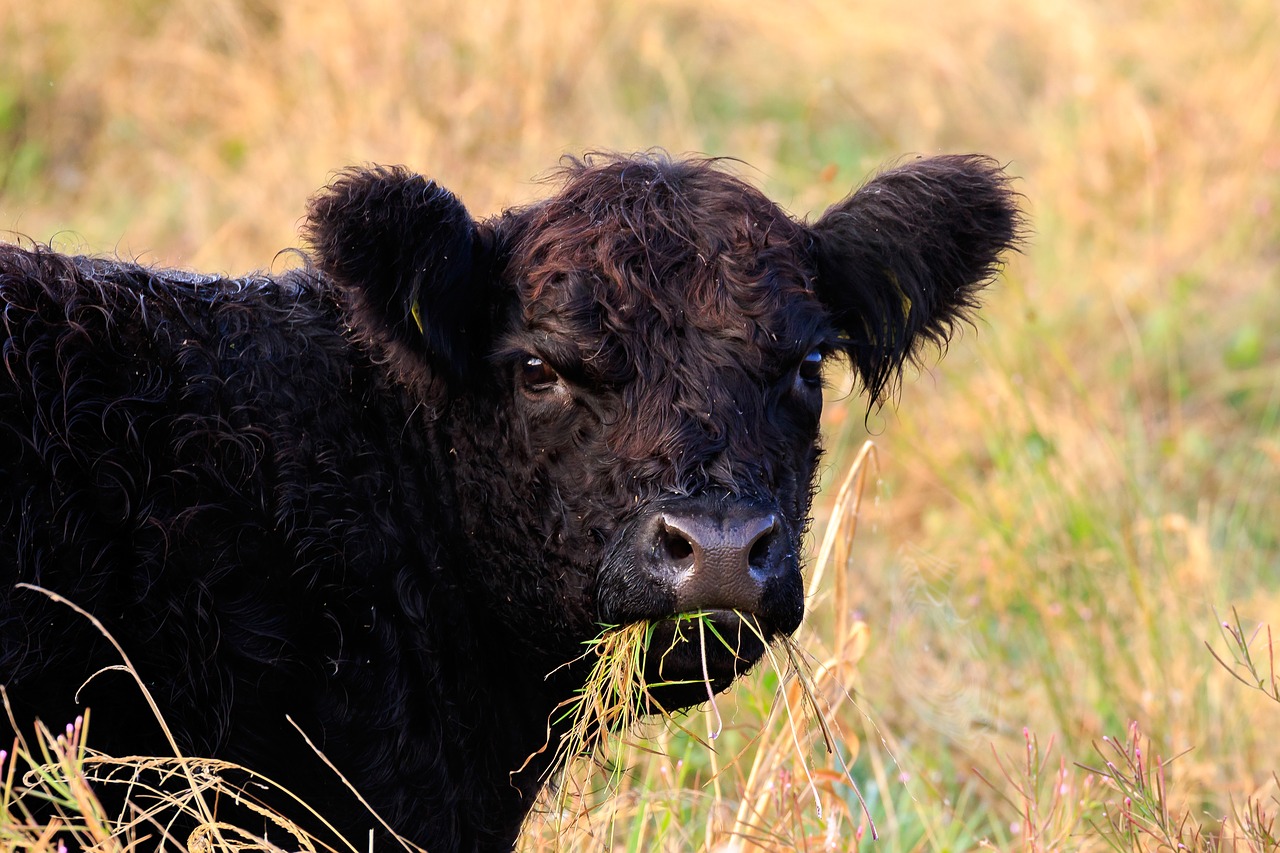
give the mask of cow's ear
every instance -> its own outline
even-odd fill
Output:
[[[872,400],[880,403],[895,384],[906,361],[914,359],[927,341],[944,347],[958,321],[965,321],[978,305],[978,293],[999,270],[1003,253],[1017,245],[1022,221],[1007,176],[996,162],[984,157],[971,155],[920,159],[883,172],[841,202],[831,207],[811,226],[817,294],[832,313],[838,328],[845,334],[844,347]]]
[[[487,241],[461,202],[450,191],[402,167],[379,166],[346,170],[311,200],[304,235],[314,250],[318,267],[348,295],[357,334],[389,350],[388,355],[404,375],[420,372],[423,359],[436,371],[456,380],[479,360],[489,337],[490,295]]]

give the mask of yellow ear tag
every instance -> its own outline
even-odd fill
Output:
[[[424,334],[425,332],[421,317],[420,304],[416,299],[415,301],[411,306],[411,315],[420,333]]]

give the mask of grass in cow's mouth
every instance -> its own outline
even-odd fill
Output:
[[[645,716],[654,714],[681,726],[655,694],[655,689],[698,683],[705,685],[707,698],[714,708],[715,698],[706,664],[706,651],[708,642],[718,642],[732,653],[733,649],[713,623],[711,611],[679,614],[667,648],[655,642],[655,632],[660,623],[648,621],[619,626],[605,626],[600,635],[587,643],[586,650],[578,661],[591,661],[591,669],[583,686],[574,697],[561,704],[552,715],[551,726],[569,725],[566,735],[561,739],[547,773],[548,778],[560,774],[575,757],[589,755],[606,762],[611,740],[627,737]],[[696,681],[666,681],[650,684],[645,674],[649,654],[665,655],[674,652],[677,644],[692,641],[695,636],[698,641],[703,663],[703,677]]]
[[[646,716],[654,716],[696,740],[714,754],[710,742],[719,735],[719,724],[703,739],[672,714],[655,695],[655,689],[700,683],[704,685],[711,709],[717,706],[706,661],[707,643],[722,643],[732,654],[732,647],[715,627],[712,613],[704,611],[678,615],[671,637],[665,645],[654,636],[661,622],[644,621],[621,626],[605,626],[600,635],[589,642],[579,661],[591,661],[591,669],[581,690],[554,711],[548,727],[568,724],[568,730],[559,742],[545,775],[556,802],[555,812],[564,820],[573,821],[585,815],[595,792],[583,789],[583,777],[574,773],[583,757],[605,772],[605,790],[617,789],[622,783],[623,764],[613,759],[627,747],[639,745],[630,741]],[[647,656],[673,654],[678,643],[698,641],[704,670],[699,681],[668,681],[650,684],[645,676]]]
[[[554,714],[553,725],[570,721],[569,731],[561,743],[552,765],[553,769],[569,758],[594,751],[607,733],[629,731],[642,715],[643,699],[646,688],[643,672],[646,641],[652,631],[652,624],[642,622],[621,626],[609,626],[596,638],[589,642],[582,659],[594,659],[587,680],[576,696],[559,706]]]

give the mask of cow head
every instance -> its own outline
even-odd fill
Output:
[[[602,624],[657,621],[649,681],[702,681],[704,665],[717,691],[761,657],[765,642],[794,631],[804,615],[800,561],[818,462],[823,377],[833,362],[849,361],[873,402],[881,402],[924,342],[944,343],[1016,239],[1019,218],[1004,173],[985,157],[961,156],[915,160],[879,175],[810,224],[793,219],[755,189],[710,162],[640,155],[569,162],[558,193],[545,201],[477,223],[452,194],[402,169],[379,168],[346,172],[313,202],[308,228],[320,267],[348,294],[354,330],[431,414],[441,436],[465,558],[449,567],[513,635],[532,666],[552,667],[576,655]],[[707,610],[723,643],[679,643],[673,616]],[[664,707],[686,706],[707,697],[705,684],[666,688]]]

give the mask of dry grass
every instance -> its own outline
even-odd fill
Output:
[[[944,367],[905,385],[898,405],[871,416],[883,474],[872,482],[842,607],[818,604],[810,628],[830,645],[816,657],[846,659],[843,642],[866,648],[838,677],[815,665],[816,694],[852,684],[861,710],[844,709],[845,754],[882,837],[875,850],[1010,849],[1156,849],[1153,835],[1120,831],[1124,779],[1101,772],[1095,744],[1128,744],[1133,721],[1161,763],[1160,813],[1202,828],[1192,847],[1245,850],[1275,809],[1278,704],[1237,681],[1203,646],[1209,640],[1228,663],[1217,614],[1238,611],[1244,638],[1280,616],[1280,142],[1280,19],[1273,0],[916,2],[812,0],[784,5],[701,0],[452,3],[375,0],[353,6],[272,0],[85,2],[0,0],[0,226],[68,246],[230,271],[263,265],[292,243],[304,200],[337,167],[359,161],[405,162],[444,181],[482,215],[545,191],[530,181],[566,151],[657,146],[742,157],[740,170],[800,215],[821,210],[876,166],[907,152],[985,151],[1011,164],[1035,226],[1034,239],[994,289],[979,325],[954,344]],[[603,825],[613,849],[727,849],[746,842],[732,828],[749,823],[751,839],[776,849],[858,849],[862,816],[848,787],[812,764],[824,807],[819,819],[802,772],[774,776],[730,760],[767,727],[780,676],[767,671],[717,704],[725,725],[714,755],[679,730],[655,735],[662,756],[637,750],[616,759],[630,772],[584,833],[561,835],[560,847],[598,849]],[[859,401],[835,392],[827,408],[832,470],[844,471],[867,435]],[[1110,750],[1123,778],[1152,777]],[[553,843],[531,828],[530,850]]]
[[[90,749],[88,715],[56,733],[37,723],[30,742],[21,732],[11,751],[0,751],[0,850],[30,853],[66,853],[69,849],[113,853],[162,849],[183,853],[335,853],[339,850],[355,853],[362,848],[341,839],[337,848],[315,838],[309,832],[261,801],[266,791],[279,788],[269,780],[234,764],[202,758],[107,756]],[[269,830],[257,835],[219,817],[219,804],[233,804],[240,818],[253,812]],[[124,803],[123,811],[110,811],[103,805],[104,794],[114,789]]]
[[[55,592],[24,583],[17,586],[46,596],[91,623],[114,648],[121,662],[108,668],[129,674],[169,742],[170,754],[158,756],[109,756],[88,748],[89,714],[66,725],[64,732],[53,732],[39,719],[34,724],[34,740],[30,742],[14,714],[4,685],[0,685],[0,699],[15,739],[9,750],[0,751],[0,850],[36,853],[65,853],[69,848],[115,853],[144,849],[173,850],[179,853],[315,853],[360,850],[321,815],[286,788],[251,769],[224,761],[184,755],[140,674],[123,649],[95,616]],[[270,804],[290,802],[290,811],[325,829],[339,848],[320,840]],[[222,818],[229,810],[238,821],[251,814],[265,829],[258,835]],[[123,805],[119,812],[107,812],[101,796],[110,790]],[[421,853],[421,848],[397,836],[399,847],[408,853]],[[336,783],[349,784],[332,765]],[[299,736],[316,749],[300,729]]]

